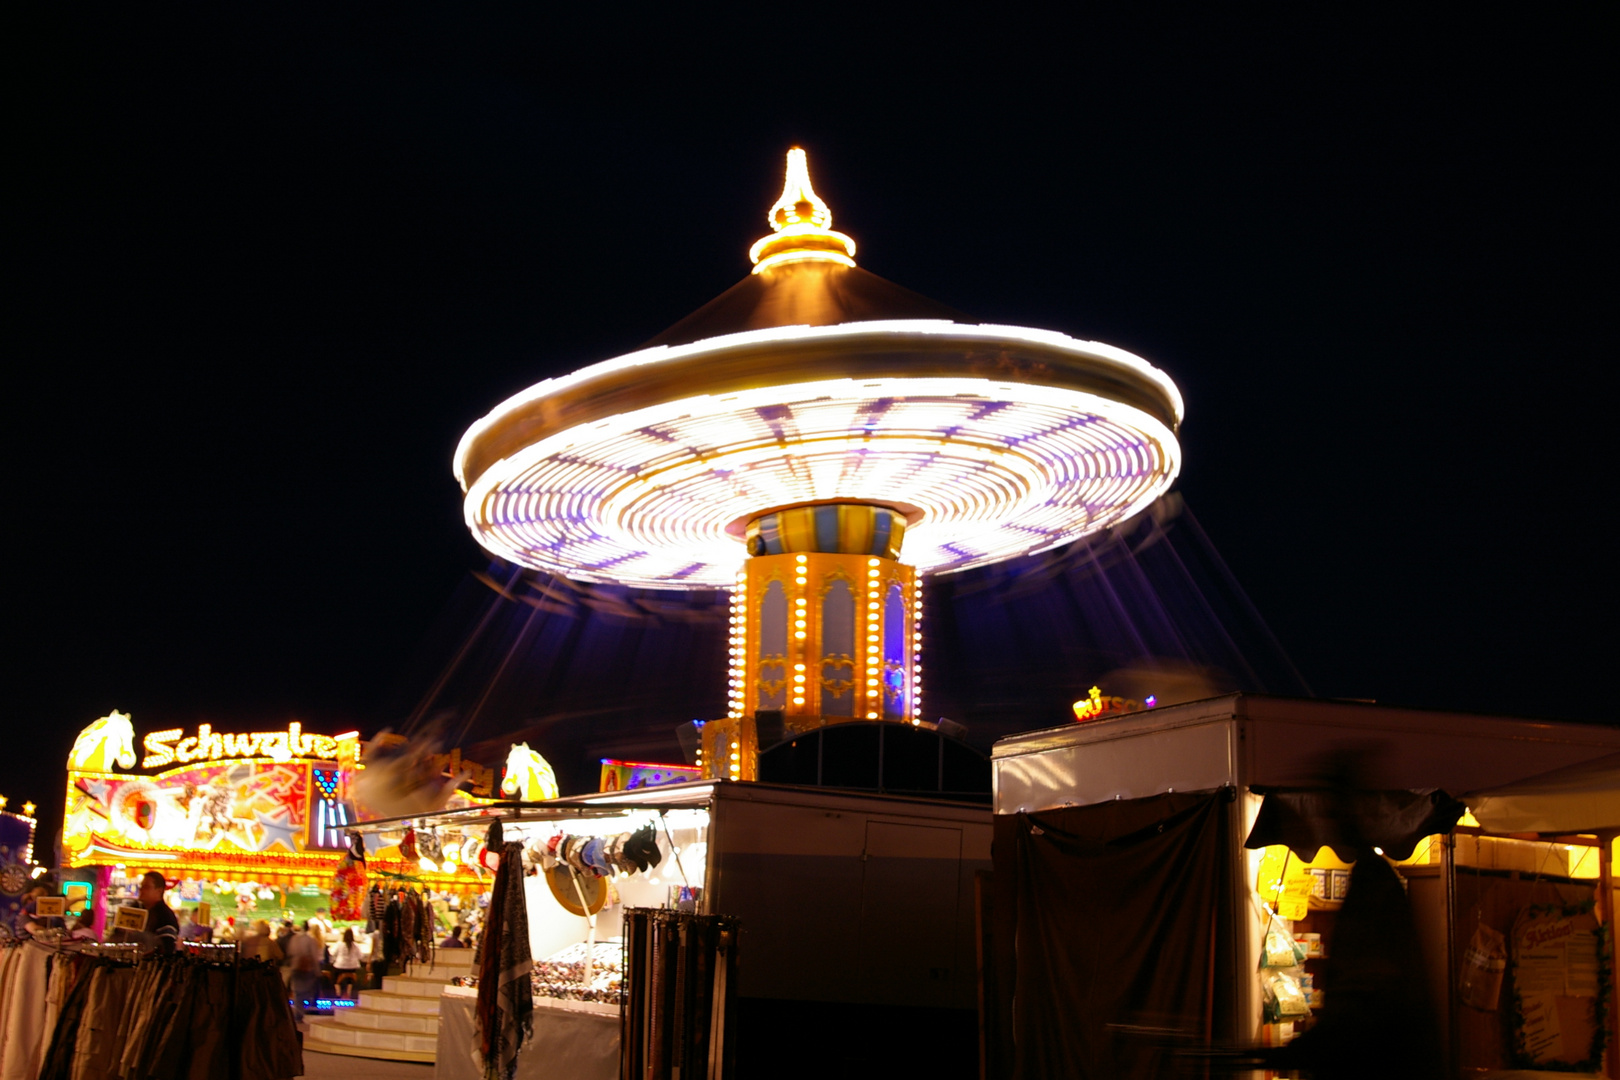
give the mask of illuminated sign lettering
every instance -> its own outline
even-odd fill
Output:
[[[1154,708],[1157,703],[1155,697],[1150,696],[1144,700],[1130,699],[1114,696],[1103,696],[1099,687],[1094,686],[1089,691],[1088,696],[1074,703],[1072,707],[1077,722],[1083,722],[1108,713],[1128,713],[1141,711],[1145,708]]]
[[[295,758],[336,760],[342,752],[343,744],[356,742],[355,734],[336,737],[304,733],[300,723],[295,721],[282,731],[239,734],[217,733],[207,724],[199,725],[196,736],[183,737],[183,729],[171,729],[149,733],[144,738],[145,755],[142,768],[155,768],[177,763],[182,764],[231,758],[267,757],[275,761],[285,761]]]

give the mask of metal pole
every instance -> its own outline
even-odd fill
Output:
[[[1615,952],[1614,934],[1615,930],[1612,855],[1612,847],[1616,833],[1610,832],[1598,833],[1599,885],[1597,907],[1600,918],[1607,929],[1607,956],[1600,956],[1600,961],[1610,966],[1610,991],[1607,1015],[1600,1020],[1608,1026],[1608,1038],[1606,1046],[1606,1075],[1612,1078],[1620,1074],[1620,1059],[1615,1046],[1616,1031],[1620,1031],[1620,1004],[1614,992]]]
[[[1446,1000],[1448,1072],[1452,1077],[1461,1077],[1461,1038],[1458,993],[1456,942],[1456,883],[1455,834],[1447,834],[1442,837],[1442,898],[1446,931],[1445,951],[1446,963]]]

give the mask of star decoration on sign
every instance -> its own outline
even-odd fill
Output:
[[[108,801],[111,785],[108,780],[91,780],[81,777],[77,782],[76,787],[98,803],[105,805]]]
[[[297,847],[293,836],[298,830],[298,826],[292,823],[289,815],[282,813],[278,819],[265,817],[262,813],[256,815],[256,820],[263,830],[263,836],[256,848],[257,851],[267,851],[276,843],[282,843],[288,851],[297,852]]]
[[[265,785],[263,793],[280,805],[291,820],[300,817],[307,803],[301,770],[293,770],[284,767],[275,771],[270,782]]]
[[[37,809],[36,804],[29,802],[25,802],[23,805],[23,810],[24,816],[32,817]]]

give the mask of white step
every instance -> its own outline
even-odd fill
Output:
[[[333,1053],[344,1053],[354,1056],[392,1056],[402,1053],[412,1055],[408,1060],[433,1060],[436,1053],[437,1035],[405,1033],[353,1027],[345,1024],[330,1022],[331,1018],[310,1018],[304,1044],[305,1049]]]
[[[409,1013],[437,1015],[439,1010],[439,1001],[437,991],[433,996],[409,995],[394,993],[389,990],[375,991],[367,990],[360,993],[360,1008],[400,1013]]]
[[[411,977],[434,979],[445,983],[455,977],[473,974],[475,969],[471,957],[471,950],[443,950],[433,964],[418,961],[409,965],[404,971]]]
[[[473,966],[473,949],[436,949],[432,961],[413,961],[410,966],[413,971],[426,971],[434,968],[443,969],[447,967],[456,969],[457,973],[464,973]]]
[[[383,980],[383,991],[399,995],[437,998],[448,983],[448,980],[416,977],[417,976],[386,976]]]
[[[374,1048],[360,1048],[350,1047],[340,1044],[327,1043],[308,1037],[303,1047],[305,1052],[332,1055],[340,1055],[377,1060],[388,1060],[436,1065],[436,1052],[430,1053]]]
[[[309,1023],[335,1024],[379,1030],[385,1030],[415,1034],[436,1034],[439,1026],[439,1017],[435,1015],[377,1010],[360,1007],[351,1007],[335,1011],[331,1017],[309,1017]]]

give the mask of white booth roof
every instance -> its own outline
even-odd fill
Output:
[[[1620,752],[1620,729],[1606,726],[1239,693],[1025,733],[998,740],[992,754],[996,813],[1015,813],[1235,785],[1309,786],[1321,782],[1323,765],[1334,753],[1357,752],[1371,766],[1370,786],[1394,789],[1440,788],[1455,796],[1500,786]]]

